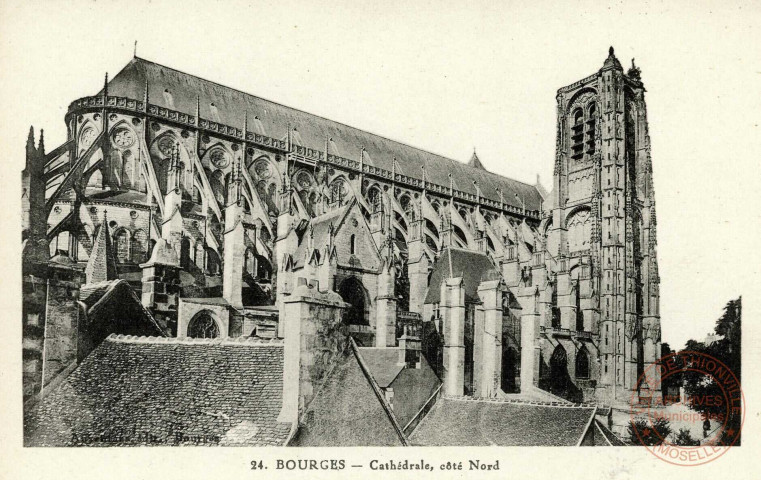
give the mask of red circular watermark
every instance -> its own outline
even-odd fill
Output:
[[[739,439],[745,415],[744,396],[739,380],[729,367],[713,356],[699,352],[686,351],[668,354],[647,367],[638,379],[639,388],[632,393],[630,408],[632,437],[657,457],[671,464],[683,466],[698,466],[717,459],[729,450]],[[681,397],[677,400],[661,393],[664,380],[677,375],[690,375],[693,382],[702,384],[706,393],[687,397],[683,403]],[[679,440],[679,432],[673,432],[675,436],[664,434],[666,424],[673,426],[693,425],[699,421],[703,428],[703,438],[695,440],[688,436]],[[680,412],[668,411],[669,405],[682,405],[686,409]],[[686,437],[698,443],[682,444],[689,441]]]

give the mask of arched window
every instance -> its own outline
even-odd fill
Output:
[[[218,337],[220,333],[218,324],[208,311],[201,311],[189,323],[187,331],[187,336],[191,338],[214,338]]]
[[[369,323],[366,318],[366,304],[364,288],[360,280],[355,277],[350,277],[342,282],[338,290],[339,295],[350,305],[349,309],[345,312],[345,320],[348,324],[359,325],[366,325]]]
[[[576,378],[581,379],[588,379],[590,375],[589,362],[589,354],[586,347],[582,347],[577,353],[576,357],[575,368]]]
[[[330,190],[331,196],[331,203],[337,203],[338,205],[342,205],[345,199],[347,192],[347,188],[345,182],[342,178],[338,178],[332,182]]]
[[[586,151],[588,155],[593,155],[596,150],[595,136],[596,122],[596,105],[593,101],[588,107],[588,115],[586,137]]]
[[[552,286],[551,305],[551,324],[553,329],[559,329],[561,326],[561,312],[558,303],[557,288],[556,284]]]
[[[381,195],[380,190],[376,187],[371,187],[368,191],[367,196],[367,200],[370,207],[371,214],[377,212],[381,210]]]
[[[554,350],[550,359],[550,392],[557,395],[565,396],[567,393],[570,381],[568,372],[567,357],[565,349],[559,344]]]
[[[206,248],[206,268],[207,274],[212,275],[219,275],[221,272],[221,262],[218,254],[211,248]]]
[[[249,248],[245,252],[245,262],[244,271],[250,275],[254,277],[257,271],[256,266],[256,258],[253,249]]]
[[[405,194],[400,199],[400,205],[410,222],[414,221],[416,217],[415,212],[414,204],[410,196]]]
[[[354,234],[353,233],[350,237],[350,254],[354,255],[356,252],[356,238]]]
[[[140,229],[135,232],[133,236],[132,247],[132,261],[135,263],[142,263],[148,260],[146,257],[148,246],[148,238],[147,234],[144,230]]]
[[[114,248],[116,255],[116,259],[118,263],[127,263],[130,259],[130,249],[129,240],[130,236],[128,230],[122,228],[115,232],[114,237]]]
[[[584,153],[584,114],[583,109],[579,108],[574,111],[572,119],[571,136],[571,157],[576,160],[582,160]]]
[[[134,156],[130,150],[126,150],[122,152],[122,174],[121,183],[123,188],[132,188],[137,182]]]

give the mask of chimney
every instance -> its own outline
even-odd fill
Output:
[[[297,279],[297,285],[289,296],[284,299],[279,322],[284,325],[284,362],[282,400],[282,408],[278,418],[279,422],[297,423],[304,408],[314,396],[314,391],[323,381],[337,359],[344,351],[347,345],[348,338],[345,327],[342,323],[342,313],[348,306],[337,293],[330,290],[320,293],[317,282],[310,282],[302,277]]]

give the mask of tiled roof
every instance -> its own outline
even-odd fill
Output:
[[[125,337],[112,335],[96,348],[58,388],[43,399],[25,420],[25,444],[32,446],[61,446],[84,445],[102,446],[163,445],[246,445],[250,446],[283,445],[289,435],[290,424],[277,422],[282,396],[283,343],[254,341],[250,339],[232,340],[183,340],[155,337]]]
[[[396,446],[407,445],[407,441],[380,389],[366,369],[353,341],[350,339],[350,347],[346,350],[322,385],[316,389],[315,396],[306,408],[297,432],[290,444],[294,446]]]
[[[595,411],[595,407],[590,405],[554,405],[546,403],[511,401],[492,399],[475,399],[463,397],[446,397],[440,399],[409,437],[412,445],[433,446],[446,445],[459,446],[576,446],[586,434]]]
[[[595,435],[595,446],[626,446],[628,445],[617,436],[605,425],[598,419],[595,419],[594,423],[596,428]]]
[[[539,210],[542,197],[534,186],[514,180],[374,134],[267,100],[164,66],[139,58],[134,58],[108,83],[109,95],[128,97],[137,100],[143,100],[146,82],[149,86],[149,102],[154,105],[194,116],[196,112],[196,98],[200,99],[200,117],[241,129],[247,113],[249,130],[277,139],[286,138],[288,125],[298,131],[293,135],[302,146],[320,151],[324,151],[326,138],[332,138],[330,153],[359,162],[360,148],[365,148],[365,162],[391,172],[394,157],[401,166],[405,175],[422,180],[424,167],[427,181],[449,188],[449,172],[457,180],[457,189],[470,194],[477,195],[475,180],[483,197],[499,202],[498,188],[502,191],[505,203],[522,209],[521,201],[515,198],[516,193],[526,204],[526,209]]]
[[[109,280],[114,280],[117,276],[117,269],[107,218],[104,213],[104,219],[100,226],[91,252],[85,269],[86,279],[88,283],[98,283]]]
[[[368,347],[360,347],[358,349],[370,373],[377,383],[382,388],[387,388],[393,381],[406,365],[398,363],[399,355],[399,348],[394,348],[386,347],[382,348]]]
[[[440,285],[450,277],[463,277],[465,293],[465,302],[480,302],[477,291],[481,281],[499,278],[499,272],[495,266],[486,254],[452,247],[447,247],[438,258],[434,266],[424,304],[440,303]]]

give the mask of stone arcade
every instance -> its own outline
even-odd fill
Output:
[[[436,440],[422,438],[426,423],[448,418],[440,410],[460,403],[497,399],[519,412],[522,399],[616,407],[655,382],[637,380],[661,352],[655,203],[643,82],[634,61],[626,73],[611,49],[602,69],[558,91],[555,169],[551,192],[489,172],[475,153],[465,164],[135,57],[96,94],[73,101],[65,117],[69,138],[49,153],[30,131],[23,181],[24,301],[24,394],[28,436],[52,409],[50,397],[62,402],[71,383],[98,373],[98,361],[130,347],[145,357],[184,364],[185,359],[155,352],[164,344],[200,349],[216,361],[247,349],[272,362],[273,372],[241,370],[241,375],[262,375],[281,386],[267,421],[272,435],[263,443],[329,444],[339,419],[328,419],[327,399],[352,401],[333,376],[354,382],[356,398],[370,397],[378,428],[385,429],[391,442],[435,444]],[[568,443],[590,443],[588,417],[603,410],[578,406],[580,431]],[[219,433],[219,443],[246,442],[246,431]],[[494,418],[511,418],[505,409]]]

